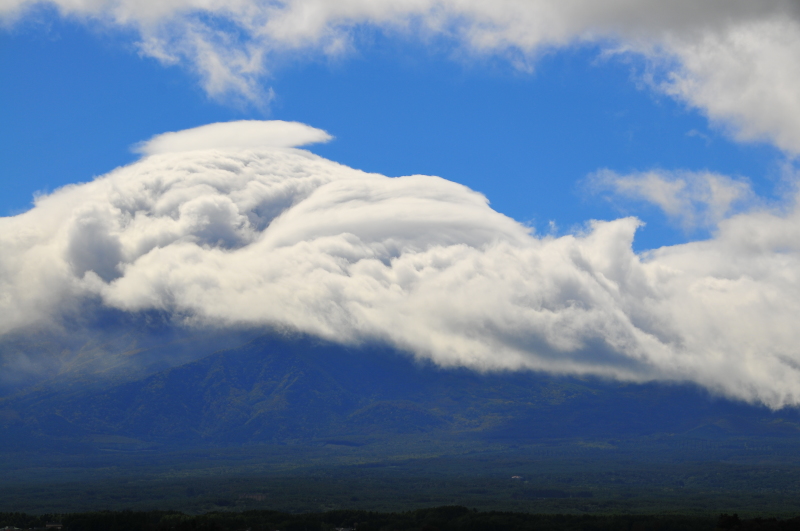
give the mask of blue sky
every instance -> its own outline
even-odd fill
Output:
[[[289,328],[344,343],[379,340],[444,366],[465,366],[480,370],[534,370],[642,381],[694,382],[712,392],[777,408],[800,403],[800,171],[800,9],[795,1],[675,0],[564,1],[534,0],[234,0],[6,0],[0,7],[0,336],[61,326],[90,305],[99,311],[168,312],[180,326]],[[1,372],[43,365],[0,358]]]
[[[311,151],[346,165],[391,176],[432,173],[485,193],[496,210],[547,233],[553,220],[560,234],[574,229],[589,220],[636,215],[648,224],[638,234],[634,245],[641,250],[709,236],[706,228],[686,229],[642,201],[610,201],[586,190],[585,177],[604,167],[622,173],[651,170],[707,170],[749,179],[758,195],[773,196],[785,155],[765,142],[737,142],[695,108],[643,86],[644,61],[633,57],[606,57],[599,46],[585,45],[550,51],[532,62],[532,71],[521,71],[503,57],[455,57],[450,48],[417,43],[407,37],[373,32],[351,52],[335,59],[313,54],[281,62],[260,82],[275,93],[271,101],[253,103],[234,96],[210,97],[200,88],[197,77],[187,65],[166,66],[137,52],[132,34],[61,17],[54,10],[40,10],[36,15],[0,33],[1,100],[0,153],[3,163],[0,211],[8,216],[29,209],[34,194],[90,179],[136,159],[129,146],[154,135],[213,122],[243,119],[278,119],[303,122],[329,131],[336,139]]]

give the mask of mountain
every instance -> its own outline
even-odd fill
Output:
[[[800,417],[795,409],[778,412],[709,396],[706,392],[692,386],[655,384],[637,385],[591,379],[561,378],[530,372],[480,374],[466,369],[443,369],[379,345],[346,347],[307,336],[265,335],[233,349],[218,351],[204,358],[134,378],[108,380],[105,385],[39,386],[0,400],[0,426],[6,434],[0,448],[74,448],[84,452],[111,447],[162,449],[270,444],[337,444],[357,446],[394,438],[446,438],[485,444],[515,445],[562,438],[610,440],[637,437],[676,436],[720,439],[736,437],[775,437],[793,441],[800,433]]]
[[[86,304],[79,316],[38,327],[30,327],[0,336],[0,398],[7,397],[41,386],[51,390],[73,387],[107,387],[111,384],[139,379],[160,371],[196,360],[220,350],[237,346],[259,335],[256,331],[244,329],[212,329],[198,330],[173,324],[170,316],[162,312],[143,312],[135,314],[103,309]]]

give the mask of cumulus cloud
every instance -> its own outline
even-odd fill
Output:
[[[361,172],[294,148],[269,146],[183,150],[198,131],[168,137],[180,150],[166,149],[85,184],[68,186],[38,199],[33,210],[0,220],[0,334],[7,334],[75,312],[85,300],[122,312],[163,312],[188,325],[285,327],[347,343],[371,339],[389,343],[445,366],[465,366],[480,370],[540,370],[563,374],[598,375],[630,381],[691,381],[724,395],[777,407],[800,404],[800,329],[795,325],[800,308],[800,208],[783,213],[756,210],[721,220],[715,238],[636,255],[631,246],[639,221],[634,218],[592,222],[582,234],[538,237],[523,225],[491,209],[485,197],[461,185],[431,176],[388,177]],[[292,130],[293,124],[272,123],[265,130]],[[245,131],[252,123],[224,126]]]
[[[649,202],[655,204],[670,218],[687,230],[699,228],[713,228],[735,210],[753,206],[756,198],[748,182],[711,172],[669,171],[653,171],[624,175],[620,175],[610,170],[602,170],[589,177],[587,183],[590,190],[598,193],[611,192],[610,200],[622,198]]]
[[[168,64],[186,63],[196,70],[209,94],[216,96],[234,93],[255,101],[268,96],[262,84],[273,61],[308,53],[339,55],[358,45],[357,31],[364,26],[399,35],[420,37],[440,36],[469,53],[506,55],[516,64],[527,65],[541,52],[575,44],[590,43],[611,52],[635,54],[649,61],[652,86],[701,110],[739,139],[770,141],[793,156],[800,152],[800,96],[795,88],[800,84],[800,6],[793,0],[682,0],[667,2],[656,0],[619,0],[600,2],[589,0],[496,0],[492,2],[477,0],[295,0],[0,0],[0,18],[10,20],[20,17],[37,5],[54,6],[66,16],[90,18],[139,32],[141,52]]]
[[[771,142],[781,149],[795,155],[800,153],[800,97],[794,88],[800,81],[800,24],[795,17],[772,18],[744,24],[732,25],[716,32],[706,32],[689,39],[669,38],[668,50],[680,59],[680,66],[665,74],[666,79],[656,84],[658,88],[701,109],[714,121],[729,129],[737,139],[748,141],[757,140]]]

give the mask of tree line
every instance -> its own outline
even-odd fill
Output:
[[[321,513],[292,514],[274,511],[214,512],[198,515],[191,515],[175,511],[107,511],[61,514],[30,515],[23,513],[0,513],[0,528],[8,526],[23,529],[45,528],[48,523],[61,523],[64,531],[326,531],[345,529],[361,531],[609,531],[800,531],[800,517],[788,519],[766,518],[745,519],[735,515],[722,514],[717,517],[698,515],[587,515],[537,514],[491,511],[481,512],[458,506],[448,506],[403,512],[383,513],[353,510],[338,510]]]

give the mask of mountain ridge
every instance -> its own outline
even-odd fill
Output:
[[[0,400],[0,426],[16,433],[21,445],[34,438],[46,446],[48,440],[74,443],[106,437],[116,437],[158,447],[233,446],[245,444],[305,444],[337,439],[356,446],[388,438],[418,434],[515,445],[550,438],[608,438],[680,433],[705,437],[758,436],[788,437],[800,434],[797,410],[776,412],[707,395],[705,391],[686,385],[633,384],[551,376],[531,372],[481,374],[465,369],[443,369],[380,345],[347,347],[308,336],[269,333],[232,349],[222,350],[191,362],[99,389],[42,390]]]

